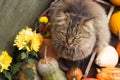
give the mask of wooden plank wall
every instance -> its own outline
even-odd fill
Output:
[[[0,54],[3,50],[7,50],[10,54],[12,54],[14,49],[13,46],[13,40],[14,40],[17,33],[27,25],[31,26],[33,25],[35,21],[38,17],[48,6],[52,0],[0,0]]]

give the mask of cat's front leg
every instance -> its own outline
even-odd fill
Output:
[[[108,24],[107,19],[106,18],[102,18],[97,21],[95,21],[95,24],[96,28],[95,26],[96,30],[96,35],[97,33],[96,38],[97,39],[96,42],[97,40],[96,45],[96,49],[98,53],[105,47],[109,45],[111,38],[110,30]]]

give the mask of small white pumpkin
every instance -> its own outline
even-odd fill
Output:
[[[107,46],[103,49],[103,50],[99,52],[96,58],[95,62],[98,66],[103,67],[113,67],[117,65],[119,59],[118,54],[114,47],[113,47],[109,45]]]

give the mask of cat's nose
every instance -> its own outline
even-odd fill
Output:
[[[68,39],[67,41],[67,45],[70,46],[72,44],[73,40],[74,39]]]

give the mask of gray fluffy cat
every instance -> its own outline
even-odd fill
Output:
[[[52,22],[51,35],[53,42],[53,44],[57,51],[59,56],[65,59],[74,61],[77,60],[82,60],[89,56],[91,53],[92,55],[92,51],[95,50],[99,53],[105,46],[109,44],[110,38],[110,33],[107,20],[107,16],[104,9],[97,3],[95,1],[89,0],[64,0],[57,3],[52,7],[51,22]]]

